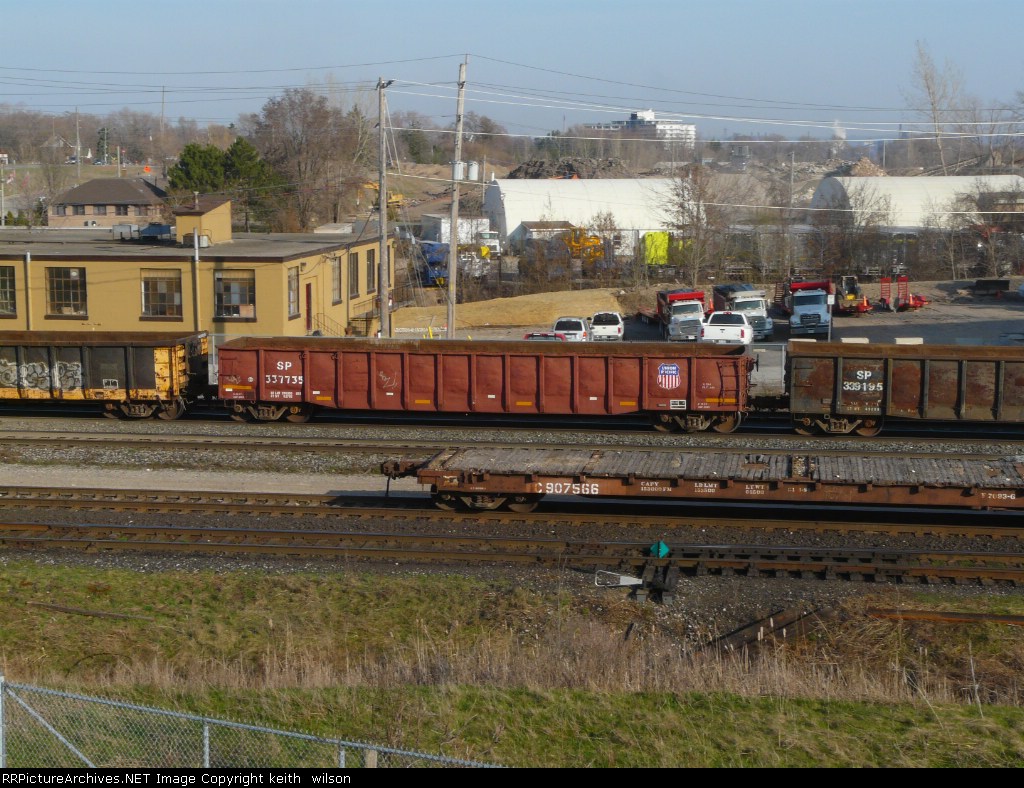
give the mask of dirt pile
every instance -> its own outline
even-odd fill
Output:
[[[629,178],[636,177],[636,173],[631,170],[619,159],[605,158],[563,157],[555,161],[537,159],[523,163],[508,174],[508,179],[536,179],[575,178],[584,179],[607,178]]]

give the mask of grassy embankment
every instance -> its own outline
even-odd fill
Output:
[[[808,638],[746,656],[693,658],[681,635],[685,626],[653,608],[638,606],[615,592],[545,593],[458,576],[368,573],[359,568],[338,572],[138,572],[7,563],[0,578],[0,664],[8,680],[65,688],[225,718],[511,765],[588,766],[1007,766],[1024,764],[1024,705],[1019,672],[1024,656],[1024,630],[993,625],[900,624],[850,615]],[[910,595],[904,588],[900,600],[911,606],[1024,613],[1024,599],[1009,595],[956,600]]]

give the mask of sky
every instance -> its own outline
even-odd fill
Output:
[[[516,0],[512,2],[395,0],[385,4],[331,0],[183,0],[155,7],[113,0],[95,6],[76,0],[51,0],[43,4],[5,2],[0,60],[0,108],[26,108],[58,116],[77,110],[98,115],[125,109],[225,126],[291,87],[327,87],[342,104],[358,103],[375,115],[377,79],[394,80],[386,92],[389,112],[417,112],[439,127],[453,123],[460,63],[466,63],[465,111],[490,118],[515,135],[535,137],[576,125],[625,119],[631,111],[653,109],[658,116],[694,123],[704,139],[738,134],[831,137],[836,123],[852,139],[893,139],[901,126],[920,120],[907,108],[919,42],[940,70],[950,67],[961,75],[963,90],[987,110],[1014,103],[1024,86],[1024,5],[1017,0],[690,0]]]

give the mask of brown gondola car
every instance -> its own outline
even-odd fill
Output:
[[[877,435],[887,418],[940,422],[952,421],[1024,424],[1024,348],[995,346],[877,345],[790,342],[786,372],[790,410],[796,430],[804,435],[817,432]]]
[[[507,509],[530,512],[545,495],[592,498],[608,497],[636,499],[798,504],[809,505],[844,504],[893,505],[979,509],[1024,509],[1024,460],[1020,457],[994,458],[948,457],[943,458],[905,457],[886,454],[861,456],[811,454],[688,451],[647,451],[581,448],[569,450],[533,448],[511,449],[466,448],[445,450],[424,463],[389,461],[381,470],[392,478],[415,475],[421,484],[429,486],[435,503],[439,508]]]
[[[310,337],[290,338],[243,337],[226,342],[218,348],[218,395],[231,406],[236,419],[305,421],[317,412],[362,411],[480,414],[586,416],[648,414],[659,429],[732,431],[738,427],[749,406],[749,375],[754,362],[742,347],[673,346],[657,343],[594,344],[511,341],[484,342],[455,340],[370,340]]]
[[[0,402],[77,403],[101,404],[106,414],[114,417],[175,419],[183,413],[190,402],[208,391],[208,337],[205,331],[185,336],[179,333],[61,332],[0,332]]]

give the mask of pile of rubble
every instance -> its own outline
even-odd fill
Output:
[[[541,160],[537,159],[525,162],[517,167],[508,174],[508,179],[546,179],[565,178],[569,179],[622,178],[637,177],[620,159],[607,158],[563,157],[555,161]]]

